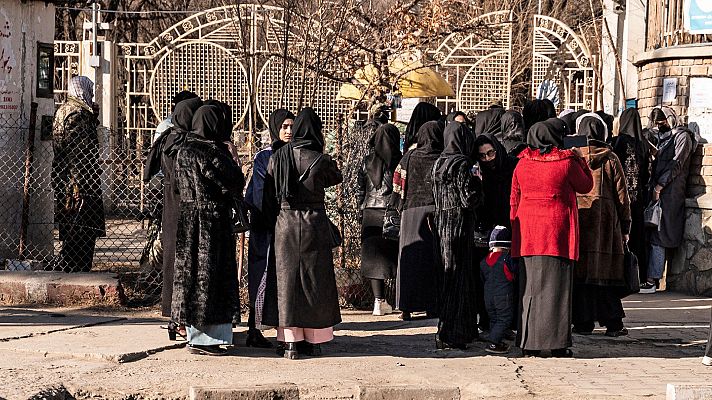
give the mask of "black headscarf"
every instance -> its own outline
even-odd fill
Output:
[[[645,156],[649,151],[649,145],[643,134],[641,119],[640,115],[637,109],[633,108],[625,109],[619,118],[619,135],[627,135],[635,139],[636,145]]]
[[[444,123],[437,121],[429,121],[422,125],[417,134],[417,147],[415,152],[422,154],[436,154],[438,155],[442,153],[444,146],[444,140],[443,136],[444,132]]]
[[[220,129],[224,128],[223,111],[217,105],[202,105],[195,113],[192,122],[193,129],[192,134],[201,139],[222,143],[224,134]]]
[[[173,126],[171,129],[172,133],[179,134],[184,134],[190,132],[192,129],[192,124],[194,113],[204,104],[200,98],[192,98],[179,102],[176,106],[172,116],[172,122]]]
[[[517,146],[525,143],[525,136],[524,121],[522,116],[518,111],[510,110],[504,113],[501,118],[501,133],[495,136],[507,150],[508,153],[517,147]]]
[[[394,171],[401,159],[402,155],[400,149],[400,133],[397,127],[391,124],[383,124],[378,127],[369,142],[369,146],[375,150],[366,157],[366,168],[368,176],[376,189],[380,189],[382,184],[383,175],[386,170]]]
[[[177,104],[185,100],[186,100],[199,97],[198,95],[192,92],[188,91],[181,91],[174,96],[172,100],[172,112],[174,111]]]
[[[414,109],[410,120],[406,127],[404,149],[406,150],[414,143],[418,140],[417,136],[420,129],[426,122],[439,120],[442,116],[441,111],[435,106],[429,103],[423,102],[419,102]]]
[[[548,100],[540,100],[535,100],[529,101],[524,105],[522,113],[525,129],[528,130],[536,123],[545,121],[550,118],[556,117],[555,109],[552,102]]]
[[[488,164],[479,159],[483,181],[484,202],[483,207],[478,214],[480,221],[486,229],[490,229],[497,225],[510,226],[509,219],[509,203],[511,190],[512,178],[518,159],[507,154],[504,146],[498,141],[496,137],[490,134],[484,134],[477,137],[475,141],[475,151],[479,158],[479,147],[485,144],[490,144],[496,152],[495,159]]]
[[[227,104],[217,100],[212,99],[205,101],[204,105],[216,106],[220,110],[221,114],[221,122],[219,128],[218,126],[219,141],[226,142],[231,140],[232,132],[232,108]]]
[[[277,150],[287,143],[280,139],[280,131],[283,124],[288,118],[294,120],[295,116],[292,112],[285,109],[277,109],[270,114],[269,119],[269,130],[272,141],[271,146],[273,152]]]
[[[275,182],[277,197],[280,201],[292,198],[296,193],[298,180],[299,176],[294,158],[294,149],[307,149],[322,153],[324,146],[324,138],[322,132],[323,125],[321,120],[312,108],[304,108],[296,118],[293,127],[293,138],[291,142],[283,146],[273,154],[274,161],[273,168],[273,174]]]
[[[467,115],[463,112],[461,111],[453,111],[447,115],[446,120],[447,123],[454,122],[456,117],[461,116],[465,118],[466,122],[468,121]]]
[[[467,127],[457,121],[447,125],[444,131],[444,148],[439,158],[444,160],[433,174],[433,178],[437,181],[449,181],[453,176],[454,169],[464,162],[468,163],[472,163],[470,156],[473,151],[474,141],[472,135]]]
[[[560,117],[560,118],[564,123],[566,125],[567,131],[567,135],[572,135],[576,134],[576,117],[577,113],[576,112],[572,112],[567,114]]]
[[[535,123],[528,131],[527,140],[528,145],[533,148],[539,149],[541,154],[545,154],[551,151],[553,147],[561,148],[563,145],[563,138],[566,134],[566,127],[563,121],[557,118],[549,118],[547,120]]]
[[[475,116],[474,131],[475,135],[478,135],[488,133],[496,135],[501,133],[502,129],[501,124],[501,119],[505,112],[504,108],[497,106],[493,106],[488,109],[480,112]]]
[[[491,174],[501,169],[508,156],[505,147],[497,139],[495,135],[489,134],[482,134],[475,139],[474,146],[474,152],[480,165],[482,166],[481,170],[484,175]],[[488,164],[479,159],[479,147],[485,144],[490,144],[496,152],[495,159]],[[490,166],[493,168],[488,168]]]
[[[608,131],[610,135],[613,131],[614,116],[606,113],[603,111],[596,111],[595,113],[601,117],[601,118],[604,122],[607,128],[607,132]]]
[[[578,128],[577,135],[584,136],[590,139],[596,140],[601,142],[605,142],[606,138],[606,127],[602,121],[592,116],[586,116],[581,119]]]

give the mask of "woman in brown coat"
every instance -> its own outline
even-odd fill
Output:
[[[622,319],[625,315],[616,289],[624,285],[624,246],[628,239],[631,223],[631,213],[625,177],[622,166],[617,156],[604,142],[608,132],[605,124],[596,114],[590,113],[577,118],[577,134],[589,137],[589,147],[580,148],[591,169],[595,186],[588,194],[577,194],[580,230],[579,260],[574,269],[573,312],[572,318],[575,333],[587,335],[593,332],[595,320],[607,328],[606,335],[615,337],[628,334],[623,325]]]

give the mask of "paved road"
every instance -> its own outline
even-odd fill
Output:
[[[636,295],[624,300],[630,337],[608,338],[598,329],[593,336],[574,336],[574,359],[521,358],[517,350],[506,356],[485,355],[484,343],[476,342],[468,351],[438,351],[434,349],[435,320],[402,322],[394,315],[377,318],[361,311],[343,311],[344,322],[339,325],[336,340],[325,347],[324,357],[291,361],[276,357],[273,351],[244,348],[244,326],[236,329],[237,345],[228,356],[219,358],[190,355],[179,342],[168,342],[156,310],[46,309],[0,308],[0,398],[26,399],[46,388],[63,386],[79,399],[95,395],[112,399],[142,398],[155,399],[186,399],[190,386],[206,385],[227,387],[292,383],[299,386],[302,399],[352,399],[358,384],[405,385],[416,387],[459,387],[463,399],[609,399],[664,399],[666,383],[709,383],[712,369],[700,363],[707,337],[712,299],[690,297],[668,292],[652,295]],[[273,329],[266,334],[274,337]]]

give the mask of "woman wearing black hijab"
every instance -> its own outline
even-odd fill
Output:
[[[504,147],[508,155],[515,157],[527,146],[526,141],[523,116],[518,112],[513,110],[509,110],[502,115],[501,120],[501,132],[495,136]]]
[[[429,221],[434,209],[432,166],[443,150],[443,123],[432,121],[424,124],[418,132],[417,148],[411,150],[404,155],[394,174],[393,184],[394,193],[389,204],[389,210],[398,210],[401,215],[397,279],[396,284],[396,306],[402,313],[401,319],[410,320],[412,312],[426,312],[429,317],[433,318],[437,316],[438,308],[439,287],[442,275],[439,258],[436,253],[437,247]]]
[[[292,141],[275,152],[269,162],[266,181],[265,200],[272,203],[271,212],[276,214],[275,237],[275,248],[278,303],[278,341],[285,342],[284,357],[291,359],[297,358],[299,353],[318,356],[321,352],[320,344],[333,339],[333,327],[341,321],[332,255],[332,248],[339,244],[329,240],[331,230],[324,203],[325,189],[342,182],[342,175],[334,160],[329,155],[323,154],[324,144],[321,121],[312,108],[304,108],[294,121]]]
[[[478,137],[480,134],[489,133],[495,135],[501,134],[502,130],[501,119],[505,112],[504,108],[498,105],[492,105],[489,109],[481,111],[476,115],[474,125],[474,132]]]
[[[543,100],[535,99],[537,100],[528,101],[524,106],[522,112],[525,130],[529,131],[532,126],[538,122],[546,121],[547,119],[556,117],[556,112],[553,103],[549,100]]]
[[[649,143],[644,134],[638,109],[630,108],[623,111],[619,119],[619,135],[612,140],[613,151],[618,157],[623,167],[630,204],[632,221],[628,246],[638,259],[641,281],[647,278],[648,252],[643,219],[643,212],[649,202],[649,197],[646,186],[650,178],[650,164],[652,157]]]
[[[538,355],[541,350],[551,350],[554,357],[571,357],[571,305],[573,264],[578,258],[578,213],[576,193],[589,193],[593,186],[591,171],[578,150],[561,150],[566,132],[566,125],[559,118],[551,118],[545,121],[537,123],[529,130],[527,140],[530,147],[522,151],[513,175],[510,202],[510,219],[512,223],[512,238],[511,257],[519,257],[520,277],[520,320],[517,341],[525,355]]]
[[[272,141],[271,145],[257,153],[254,160],[251,178],[246,191],[245,202],[250,206],[250,236],[248,254],[248,285],[250,304],[250,312],[248,322],[248,333],[245,346],[251,347],[268,348],[273,346],[262,334],[260,329],[270,326],[276,326],[278,322],[277,303],[275,258],[274,251],[274,227],[263,214],[263,202],[265,178],[269,161],[273,153],[291,140],[293,122],[295,117],[290,111],[283,109],[277,109],[269,116],[269,131]]]
[[[433,166],[433,194],[435,201],[435,210],[434,217],[436,232],[436,239],[440,245],[440,255],[444,271],[436,344],[437,349],[457,348],[462,350],[477,337],[477,295],[473,254],[474,228],[476,223],[475,208],[482,199],[481,181],[471,173],[474,162],[469,158],[474,144],[469,130],[459,123],[451,123],[445,129],[445,148]]]
[[[180,210],[179,198],[176,194],[175,169],[175,159],[179,148],[193,128],[193,121],[194,113],[204,104],[200,98],[195,97],[179,102],[176,106],[172,115],[172,127],[158,138],[152,147],[148,159],[154,159],[158,162],[151,162],[151,168],[144,180],[149,179],[160,171],[163,175],[163,193],[161,231],[161,239],[163,255],[162,275],[163,279],[161,298],[161,305],[162,315],[171,316],[171,307],[173,287],[174,264],[176,248],[176,235]],[[178,327],[173,324],[169,324],[169,338],[175,340],[176,334],[184,335],[183,329]],[[160,169],[156,168],[160,165]]]
[[[357,178],[358,188],[358,201],[362,212],[361,251],[361,271],[363,278],[370,279],[375,299],[374,304],[373,315],[380,316],[392,313],[392,307],[385,300],[385,279],[390,279],[395,277],[397,266],[398,243],[383,237],[383,226],[384,216],[390,197],[393,192],[393,174],[401,158],[400,143],[400,134],[397,128],[391,124],[381,124],[369,141],[370,153],[363,158]]]
[[[409,122],[406,127],[405,134],[404,151],[408,151],[418,140],[417,135],[422,125],[430,121],[439,121],[442,117],[442,112],[435,106],[429,103],[423,102],[419,102],[414,109]]]
[[[222,355],[227,351],[220,346],[232,344],[232,326],[234,313],[239,307],[235,240],[232,231],[231,214],[235,202],[241,200],[245,181],[241,169],[221,145],[220,127],[222,123],[222,112],[216,106],[202,106],[196,112],[193,119],[193,131],[178,150],[175,169],[177,188],[180,199],[180,215],[177,232],[176,253],[172,314],[174,321],[186,325],[189,349],[192,353],[210,355]]]
[[[594,113],[581,116],[577,123],[577,134],[588,138],[588,146],[580,149],[592,172],[594,184],[592,190],[587,193],[577,195],[579,223],[579,259],[574,269],[574,280],[572,320],[574,325],[574,332],[582,334],[591,334],[596,321],[607,328],[606,335],[615,337],[627,334],[622,321],[625,315],[619,295],[620,287],[625,286],[624,261],[624,246],[630,230],[631,216],[628,196],[623,169],[618,158],[604,141],[607,131],[605,123]]]

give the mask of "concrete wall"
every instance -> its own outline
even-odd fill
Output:
[[[32,187],[28,238],[30,256],[42,253],[52,255],[52,228],[53,214],[52,195],[50,187],[50,169],[52,158],[51,141],[41,141],[39,129],[42,115],[54,115],[53,98],[36,98],[37,71],[37,42],[53,44],[54,34],[54,6],[43,1],[1,1],[0,6],[0,58],[0,108],[0,208],[0,270],[4,258],[16,258],[18,249],[25,164],[25,149],[27,145],[30,105],[33,101],[39,103],[38,112]]]

